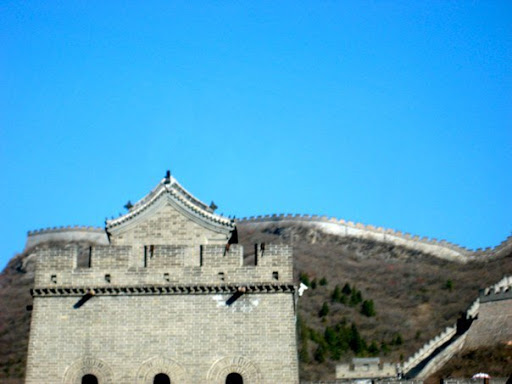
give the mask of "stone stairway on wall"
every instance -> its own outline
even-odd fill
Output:
[[[464,314],[459,319],[456,325],[447,328],[440,334],[428,342],[412,356],[401,366],[402,374],[405,378],[412,379],[423,379],[427,377],[443,366],[446,362],[465,347],[466,341],[472,330],[472,324],[478,317],[481,306],[481,302],[487,303],[493,300],[492,294],[497,292],[496,296],[496,300],[503,300],[505,295],[512,300],[512,295],[508,294],[512,287],[512,276],[506,276],[497,283],[481,291],[480,297],[476,299]],[[512,303],[507,305],[512,307]]]

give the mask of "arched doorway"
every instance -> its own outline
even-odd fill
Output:
[[[228,384],[243,384],[243,378],[240,374],[236,373],[231,373],[227,375],[225,383]]]
[[[91,374],[87,374],[82,377],[81,384],[98,384],[98,380],[96,376]]]
[[[171,382],[169,376],[163,373],[160,373],[154,376],[153,384],[171,384]]]

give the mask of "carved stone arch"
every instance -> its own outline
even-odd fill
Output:
[[[136,384],[153,384],[154,377],[159,373],[163,373],[169,376],[171,384],[178,383],[182,383],[186,382],[186,371],[182,366],[175,361],[158,356],[145,360],[137,371],[136,380]]]
[[[263,383],[262,375],[258,367],[253,362],[246,358],[241,356],[234,356],[232,357],[225,357],[218,360],[214,363],[208,372],[207,377],[207,383],[218,384],[225,384],[226,377],[231,373],[239,373],[243,378],[244,384],[259,384]]]
[[[81,384],[83,375],[91,374],[95,376],[101,384],[114,384],[112,369],[102,360],[91,357],[84,357],[72,363],[66,370],[64,377],[63,384]]]

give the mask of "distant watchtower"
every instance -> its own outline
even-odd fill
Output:
[[[213,209],[192,196],[169,174],[146,196],[130,207],[127,214],[105,223],[110,245],[91,247],[86,255],[87,260],[78,262],[77,246],[38,248],[34,298],[26,377],[26,384],[82,384],[245,383],[298,383],[298,368],[295,327],[296,307],[296,287],[293,280],[292,250],[287,246],[270,245],[258,248],[255,265],[243,265],[243,248],[236,243],[236,227],[232,221],[214,213]]]

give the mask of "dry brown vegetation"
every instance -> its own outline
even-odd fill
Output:
[[[487,373],[492,377],[508,378],[512,379],[512,347],[505,344],[500,344],[492,347],[485,347],[474,350],[464,351],[457,354],[441,369],[426,380],[424,384],[438,384],[441,378],[470,377],[478,372],[483,372]]]
[[[348,329],[354,323],[360,335],[367,343],[366,349],[360,354],[381,356],[384,361],[399,361],[401,357],[406,358],[446,327],[455,323],[460,312],[465,310],[477,298],[479,289],[494,283],[507,274],[512,274],[512,255],[495,260],[462,264],[439,259],[435,257],[403,248],[371,241],[327,235],[307,225],[299,224],[274,223],[270,224],[238,224],[239,239],[247,251],[247,259],[251,258],[254,243],[285,243],[293,245],[296,276],[302,273],[307,274],[311,283],[316,279],[316,289],[310,288],[299,301],[300,333],[308,339],[307,345],[301,352],[301,379],[306,380],[332,380],[334,376],[334,367],[338,360],[332,358],[328,351],[324,351],[324,361],[320,363],[315,358],[326,328],[345,323]],[[0,276],[0,381],[12,384],[21,383],[24,375],[30,316],[25,307],[32,302],[28,291],[33,283],[34,269],[33,254],[28,251],[14,257]],[[361,314],[361,302],[354,306],[332,302],[331,297],[336,285],[343,287],[346,283],[360,291],[364,300],[373,300],[376,315],[369,317]],[[355,353],[350,349],[340,356],[340,361],[350,359]],[[329,308],[329,313],[320,318],[319,313],[325,302]],[[379,351],[368,351],[373,340]],[[395,342],[398,334],[403,343]],[[319,284],[324,277],[326,285]]]
[[[239,225],[239,238],[248,250],[253,248],[249,245],[255,242],[266,242],[287,243],[293,245],[296,274],[307,273],[310,280],[325,278],[329,284],[322,286],[318,283],[315,289],[309,289],[299,301],[299,315],[302,322],[316,334],[324,335],[327,326],[333,327],[344,320],[348,324],[354,323],[368,345],[375,340],[380,352],[373,354],[386,361],[397,362],[410,356],[426,342],[441,332],[444,328],[455,324],[460,312],[465,311],[478,296],[479,290],[500,280],[504,275],[512,274],[512,255],[495,260],[463,264],[445,260],[400,247],[366,240],[328,235],[308,225],[279,223]],[[335,365],[338,361],[325,354],[325,361],[321,363],[315,360],[315,353],[320,344],[310,339],[307,344],[308,359],[303,356],[301,366],[301,378],[305,380],[334,380]],[[343,287],[346,283],[355,286],[365,299],[373,300],[377,316],[368,317],[360,314],[360,305],[355,307],[331,302],[331,295],[336,285]],[[318,315],[324,302],[329,304],[329,314],[323,318]],[[349,350],[339,361],[348,360],[355,355]],[[391,345],[398,334],[403,342],[399,345]],[[382,350],[382,341],[389,347]],[[370,355],[367,350],[362,355]]]

